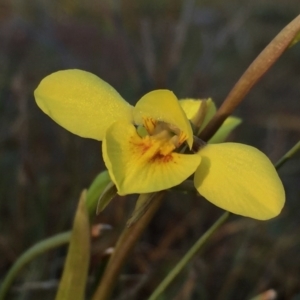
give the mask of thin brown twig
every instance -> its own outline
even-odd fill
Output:
[[[209,140],[225,120],[229,116],[230,116],[235,109],[241,102],[250,90],[278,59],[291,43],[300,30],[300,15],[299,15],[291,22],[275,37],[259,55],[248,68],[241,77],[232,89],[217,112],[209,123],[201,133],[200,138],[205,141]]]

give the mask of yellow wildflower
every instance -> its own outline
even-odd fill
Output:
[[[79,70],[67,70],[54,73],[42,80],[35,92],[36,101],[39,107],[55,121],[68,130],[80,136],[103,141],[102,146],[103,157],[111,178],[116,185],[120,195],[135,193],[148,193],[170,188],[179,184],[195,173],[195,187],[207,200],[224,209],[234,213],[259,219],[268,219],[278,215],[283,206],[285,197],[283,186],[271,162],[262,152],[250,146],[234,143],[208,144],[195,154],[185,154],[179,152],[185,142],[191,150],[194,141],[192,128],[190,122],[197,122],[195,113],[202,101],[187,100],[179,101],[170,90],[156,90],[148,93],[141,98],[134,107],[130,105],[108,84],[93,74]],[[207,101],[209,110],[204,116],[199,131],[208,122],[215,108],[211,101]],[[236,119],[230,119],[221,130],[227,133],[240,121]]]

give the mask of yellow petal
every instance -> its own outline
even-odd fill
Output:
[[[160,147],[159,141],[149,136],[142,138],[138,135],[134,126],[129,123],[116,122],[107,131],[103,144],[103,157],[111,177],[118,189],[118,193],[122,195],[134,193],[147,193],[167,189],[179,184],[189,177],[190,175],[194,173],[201,160],[200,155],[188,155],[176,153],[171,153],[167,155],[158,154]]]
[[[150,118],[170,124],[176,127],[182,131],[186,136],[188,145],[191,147],[193,143],[193,134],[191,126],[183,110],[179,104],[178,100],[172,92],[168,90],[155,90],[144,95],[137,103],[133,111],[134,120],[136,124],[143,124],[143,118]]]
[[[261,152],[255,148],[246,145],[234,143],[225,143],[221,144],[208,145],[199,152],[202,158],[201,164],[195,174],[195,186],[201,195],[214,204],[233,213],[262,220],[273,218],[279,214],[285,202],[285,194],[283,186],[274,167],[268,158]]]
[[[64,70],[52,74],[43,79],[38,87],[35,91],[36,102],[43,112],[50,116],[53,120],[66,129],[82,137],[92,138],[98,140],[102,140],[107,129],[111,124],[117,120],[123,120],[132,121],[132,108],[118,93],[113,87],[98,77],[88,72],[80,70]]]
[[[208,142],[208,143],[212,144],[216,143],[220,143],[224,141],[225,141],[228,136],[242,121],[241,119],[233,116],[232,117],[228,117],[214,135]]]
[[[216,107],[214,103],[211,98],[207,99],[202,99],[204,100],[198,99],[183,99],[179,101],[179,102],[185,113],[188,119],[194,124],[196,119],[198,119],[197,116],[199,112],[200,111],[204,101],[205,101],[206,105],[205,110],[205,115],[203,119],[202,123],[200,127],[199,132],[206,126],[216,112]]]

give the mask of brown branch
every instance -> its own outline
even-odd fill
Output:
[[[127,258],[141,234],[142,234],[144,230],[161,204],[165,191],[156,193],[148,207],[144,215],[135,223],[131,226],[125,228],[117,243],[116,247],[112,255],[106,268],[100,283],[92,299],[95,300],[105,300],[109,298],[117,280],[120,271]]]
[[[200,138],[205,141],[208,141],[222,124],[227,117],[231,115],[234,110],[241,102],[250,90],[271,67],[289,46],[300,30],[300,14],[295,19],[286,26],[269,44],[259,55],[248,68],[241,77],[230,92],[217,112],[209,123],[201,133]]]

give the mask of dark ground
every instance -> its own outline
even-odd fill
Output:
[[[114,86],[126,100],[134,104],[142,95],[152,89],[165,88],[173,90],[178,97],[213,98],[218,106],[248,65],[282,28],[299,14],[299,0],[281,1],[220,1],[169,0],[153,1],[148,0],[98,1],[2,1],[0,3],[0,191],[0,273],[2,277],[21,253],[36,242],[57,233],[70,229],[80,191],[89,185],[98,172],[104,169],[99,143],[74,136],[57,125],[38,109],[33,98],[33,91],[43,77],[56,70],[78,68],[93,72]],[[278,299],[300,300],[300,157],[299,154],[279,171],[286,189],[287,202],[282,214],[274,220],[263,222],[233,216],[210,241],[202,252],[170,288],[165,299],[214,299],[219,300],[246,299],[273,287],[278,293]],[[198,196],[170,192],[163,205],[135,250],[134,258],[124,270],[116,299],[145,299],[166,273],[220,214],[220,210]],[[245,121],[231,136],[232,140],[256,146],[264,152],[275,162],[300,139],[300,44],[287,51],[249,95],[235,113]],[[28,266],[20,275],[8,299],[53,299],[56,286],[43,284],[58,280],[65,256],[65,249],[59,249],[41,257]],[[117,198],[100,217],[97,221],[113,225],[114,229],[104,240],[94,243],[92,264],[95,270],[102,252],[113,243],[134,205],[134,198]],[[131,287],[135,296],[127,294]]]

